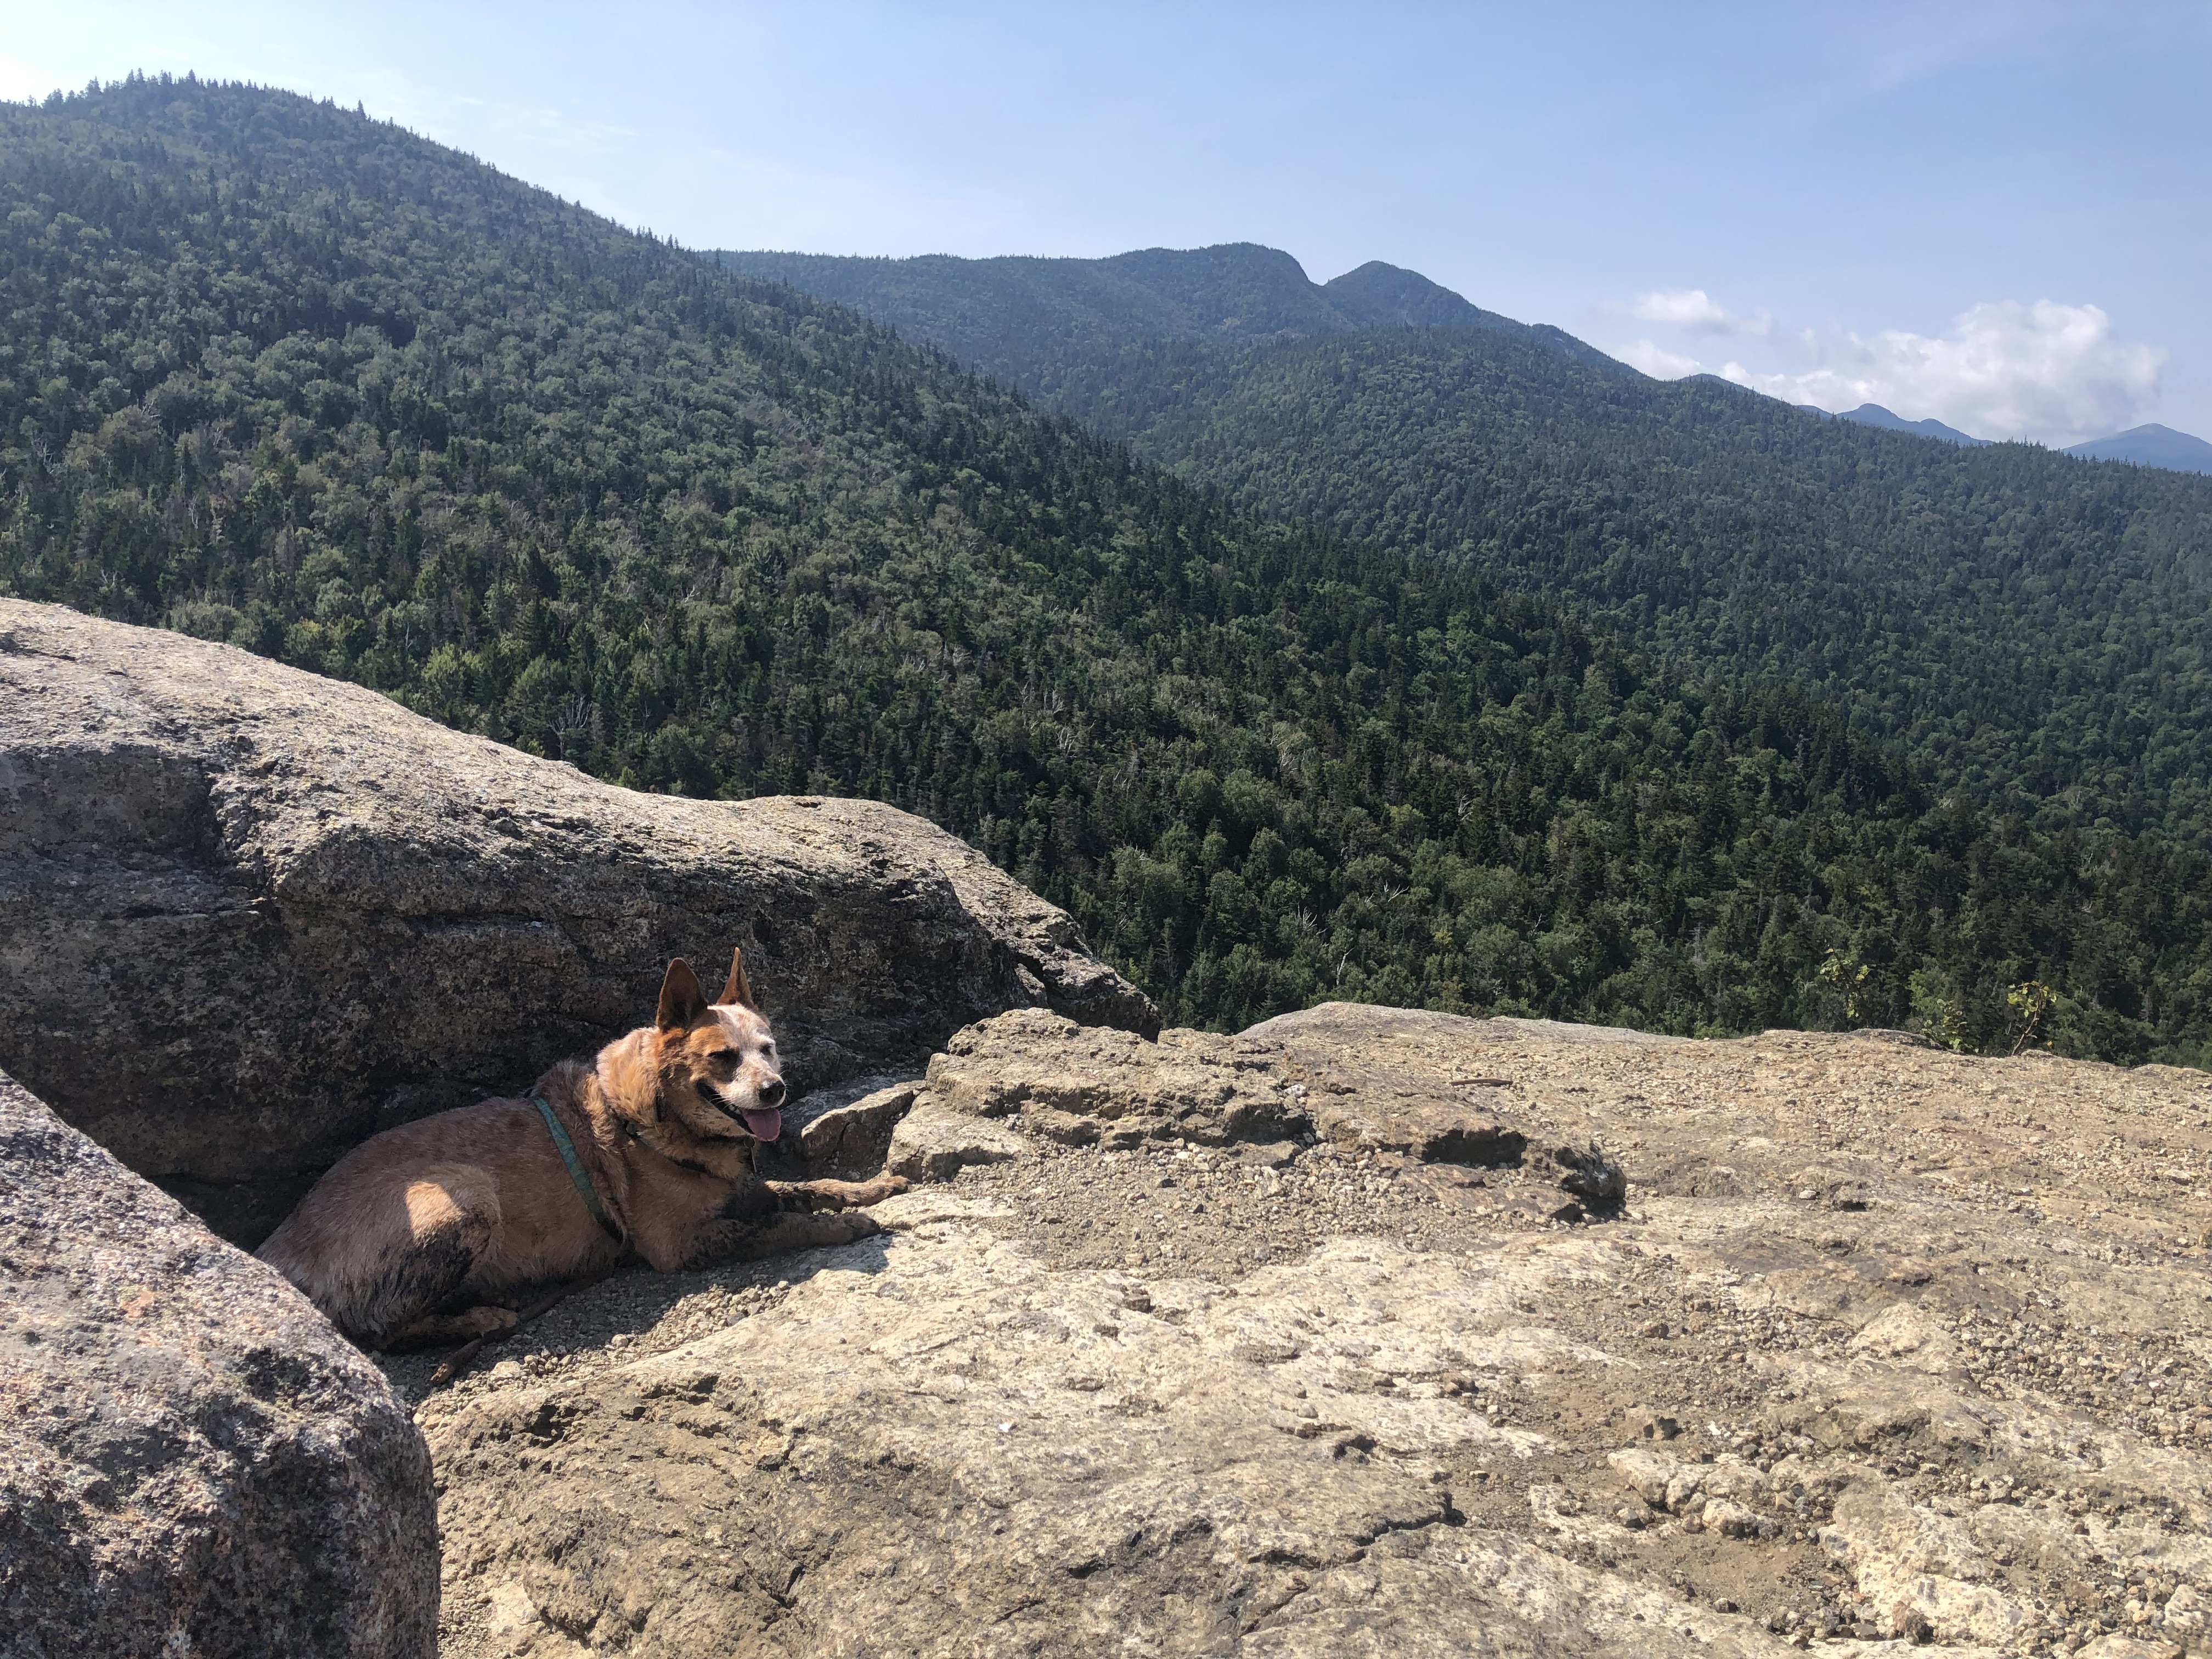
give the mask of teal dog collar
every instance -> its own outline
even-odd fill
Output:
[[[624,1235],[607,1212],[585,1170],[571,1138],[545,1099],[534,1096],[530,1100],[542,1115],[574,1184],[586,1202],[593,1218],[607,1235],[617,1243],[625,1242]]]

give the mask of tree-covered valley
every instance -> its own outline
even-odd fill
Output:
[[[1177,1021],[1227,1028],[1332,996],[1702,1031],[1908,1023],[1950,1044],[2202,1062],[2212,1041],[2212,867],[2177,814],[2200,796],[2204,494],[2000,445],[1929,471],[1918,441],[1790,416],[1725,390],[1651,388],[1525,331],[1352,327],[1275,346],[1161,345],[1158,384],[1240,365],[1237,404],[1134,393],[1150,416],[1077,412],[1152,447],[1171,418],[1193,420],[1191,482],[835,302],[725,270],[364,115],[252,88],[140,79],[37,106],[0,106],[0,591],[199,635],[375,688],[434,717],[639,787],[728,797],[786,791],[872,795],[941,822],[1059,904]],[[1468,421],[1460,494],[1353,440],[1392,376],[1411,431],[1431,377],[1541,378],[1587,376],[1573,409],[1528,392],[1512,416]],[[1875,672],[1867,641],[1905,644]]]
[[[2077,459],[2021,443],[1970,449],[1821,416],[1716,380],[1651,381],[1561,333],[1486,313],[1414,273],[1377,264],[1315,285],[1286,254],[1248,245],[1092,260],[862,259],[726,252],[717,262],[844,302],[955,356],[1240,504],[1574,601],[1666,666],[1800,685],[1901,748],[1919,775],[2041,824],[2151,828],[2205,846],[2212,820],[2212,477]]]

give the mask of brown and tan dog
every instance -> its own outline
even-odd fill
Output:
[[[763,1182],[753,1171],[754,1147],[780,1134],[784,1093],[773,1036],[747,981],[739,951],[720,1001],[709,1006],[696,972],[681,958],[669,964],[653,1022],[601,1048],[592,1065],[565,1060],[543,1075],[530,1099],[493,1099],[401,1126],[364,1141],[326,1173],[258,1252],[310,1297],[345,1335],[368,1347],[462,1341],[514,1328],[513,1293],[523,1287],[604,1272],[632,1249],[660,1272],[848,1241],[880,1231],[869,1217],[836,1212],[905,1190],[905,1180],[887,1175],[863,1183]]]

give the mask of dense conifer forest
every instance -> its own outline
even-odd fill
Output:
[[[376,688],[428,714],[638,787],[705,795],[809,791],[876,795],[943,823],[1075,915],[1092,943],[1185,1021],[1226,1028],[1329,996],[1706,1031],[1911,1023],[1948,1044],[2200,1061],[2212,1036],[2212,869],[2174,838],[2085,823],[2038,825],[1915,770],[1911,746],[1787,682],[1671,661],[1550,596],[1502,591],[1464,559],[1413,558],[1319,527],[1259,519],[834,304],[729,273],[362,115],[264,89],[140,78],[0,114],[0,591],[188,631]],[[2023,507],[2006,533],[2043,535]]]
[[[2046,826],[2113,824],[2212,844],[2212,477],[2079,459],[2021,443],[1971,449],[1820,416],[1713,380],[1650,381],[1559,333],[1487,313],[1413,273],[1376,264],[1317,286],[1283,252],[1239,246],[1084,260],[851,259],[773,254],[715,254],[720,263],[855,306],[1243,505],[1577,601],[1668,668],[1777,679],[1800,685],[1902,748],[1921,776]]]

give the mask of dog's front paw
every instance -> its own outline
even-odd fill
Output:
[[[857,1212],[819,1212],[786,1215],[759,1233],[737,1253],[738,1260],[755,1261],[792,1251],[843,1245],[883,1232],[883,1226],[872,1218]]]
[[[908,1190],[909,1182],[905,1176],[885,1174],[863,1182],[829,1180],[811,1182],[798,1189],[807,1194],[809,1208],[833,1211],[848,1207],[869,1205]]]

